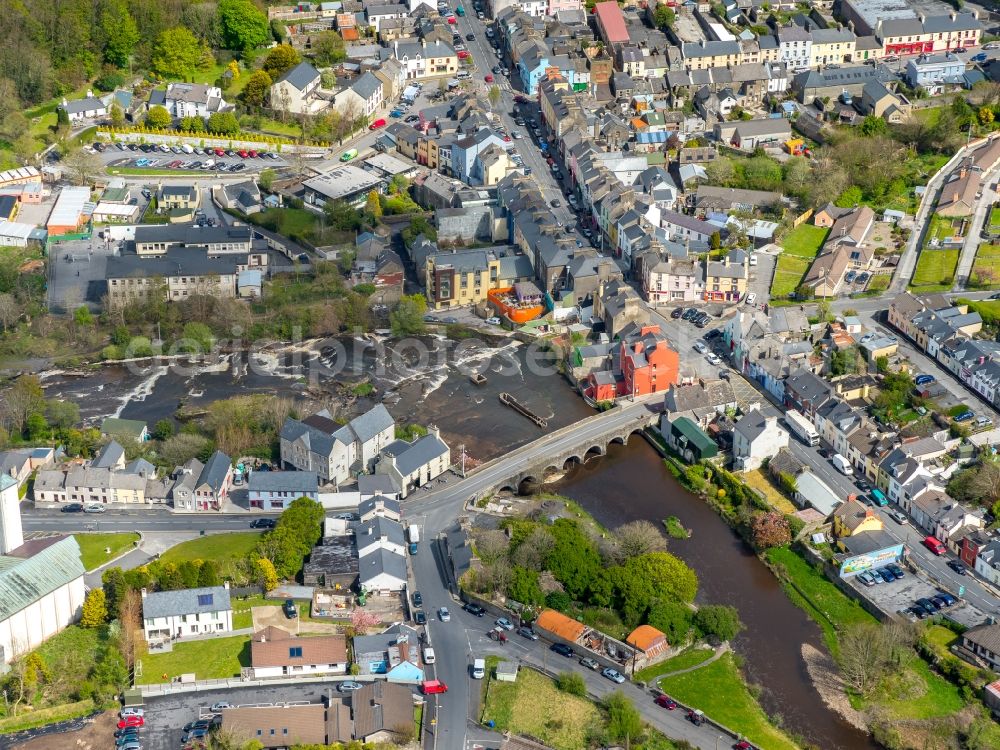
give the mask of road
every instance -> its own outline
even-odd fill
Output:
[[[957,291],[964,289],[968,282],[978,247],[981,241],[981,234],[986,216],[990,211],[996,199],[996,194],[993,188],[994,181],[997,175],[997,170],[982,176],[982,191],[977,199],[976,209],[971,220],[956,269],[955,278],[953,289]]]
[[[191,530],[211,532],[226,531],[248,531],[251,519],[257,517],[245,513],[228,515],[189,514],[175,513],[163,506],[144,507],[132,510],[108,510],[101,514],[63,513],[53,509],[36,509],[31,502],[24,502],[21,507],[22,525],[25,532],[36,532],[43,531],[65,533],[73,533],[83,530],[100,532],[149,531],[187,531]]]

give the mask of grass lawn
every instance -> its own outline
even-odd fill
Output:
[[[286,236],[302,236],[312,230],[318,222],[319,218],[317,214],[307,209],[277,208],[270,208],[264,211],[250,216],[249,220],[253,223],[279,233]]]
[[[812,263],[812,259],[786,253],[782,253],[778,257],[770,294],[775,299],[786,297],[795,292]]]
[[[942,107],[928,107],[926,108],[914,109],[912,112],[913,116],[922,121],[929,127],[934,127],[940,118]]]
[[[883,683],[869,703],[851,700],[858,708],[866,708],[870,705],[877,706],[895,718],[904,719],[927,719],[951,715],[965,707],[965,702],[958,687],[932,671],[927,663],[914,652],[912,657]]]
[[[1000,245],[988,244],[981,244],[977,250],[975,258],[970,275],[970,286],[987,287],[1000,283]]]
[[[302,128],[298,123],[294,122],[284,123],[273,118],[261,117],[259,131],[264,133],[294,138],[298,138],[302,136]]]
[[[934,624],[927,627],[924,633],[924,637],[936,650],[942,654],[948,654],[950,646],[959,638],[955,632],[943,626]]]
[[[817,255],[826,237],[829,230],[823,227],[819,227],[812,224],[803,223],[787,234],[781,243],[784,253],[811,259]]]
[[[991,208],[989,224],[991,226],[1000,226],[1000,207],[995,207]]]
[[[484,724],[491,720],[495,722],[497,730],[530,735],[557,750],[576,750],[588,746],[590,731],[601,723],[600,714],[596,706],[588,700],[559,691],[552,680],[531,669],[521,668],[515,683],[503,683],[490,679],[482,719]]]
[[[822,628],[828,646],[835,654],[837,649],[835,630],[859,623],[876,623],[875,618],[864,610],[858,603],[844,594],[819,571],[812,567],[805,559],[788,547],[767,549],[765,556],[771,564],[783,569],[782,583],[792,601],[806,611]]]
[[[702,710],[711,718],[743,734],[757,746],[766,750],[791,750],[797,747],[795,743],[772,724],[745,684],[731,654],[727,653],[715,662],[695,671],[662,680],[660,686],[665,692],[684,704],[693,706]]]
[[[232,600],[233,616],[233,629],[239,629],[252,627],[252,608],[262,606],[283,606],[286,600],[266,598],[260,594],[245,598]],[[297,602],[300,620],[313,621],[310,615],[310,602]],[[320,622],[330,622],[325,619]]]
[[[714,651],[710,649],[692,647],[672,658],[637,672],[633,681],[652,682],[657,676],[686,669],[703,663],[713,655]]]
[[[911,288],[931,286],[942,286],[950,288],[954,280],[954,276],[959,256],[959,249],[937,250],[928,248],[924,248],[921,252],[910,284]]]
[[[884,291],[888,288],[892,278],[891,274],[879,274],[872,277],[867,287],[866,291],[871,292],[879,292]]]
[[[798,509],[780,490],[770,478],[766,471],[759,469],[742,474],[745,482],[751,487],[761,492],[770,505],[781,512],[787,514],[796,512]]]
[[[142,676],[136,678],[137,684],[156,684],[169,682],[171,678],[188,673],[194,673],[199,680],[238,676],[242,667],[250,665],[250,636],[227,637],[173,644],[173,650],[169,653],[146,655],[142,657]]]
[[[955,228],[951,219],[932,214],[931,224],[924,240],[929,243],[931,239],[936,239],[942,241],[954,236]]]
[[[126,550],[132,548],[140,535],[136,533],[88,533],[74,535],[81,550],[81,559],[87,571],[91,571],[119,555]],[[111,549],[110,554],[105,552],[106,547]]]
[[[260,537],[259,532],[236,532],[230,533],[208,535],[176,545],[165,552],[160,558],[161,562],[179,563],[196,560],[212,560],[221,565],[236,559],[241,559],[254,550]]]

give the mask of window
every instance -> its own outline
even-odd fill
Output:
[[[198,606],[209,606],[213,604],[213,594],[198,594]]]
[[[289,658],[302,658],[302,646],[296,646],[294,647],[289,647]]]

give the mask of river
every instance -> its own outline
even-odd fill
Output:
[[[824,705],[810,679],[800,653],[803,642],[825,650],[818,627],[788,599],[772,573],[762,564],[740,537],[704,502],[680,486],[666,468],[657,452],[643,440],[634,437],[627,446],[611,445],[607,455],[573,467],[554,490],[578,502],[602,524],[611,528],[632,520],[644,519],[661,528],[663,519],[673,514],[693,533],[689,540],[670,540],[668,548],[696,571],[700,583],[698,601],[736,606],[746,629],[737,637],[734,646],[745,659],[745,669],[750,682],[761,686],[760,702],[769,715],[779,714],[788,730],[821,747],[855,750],[878,747],[868,736],[849,725]]]
[[[152,426],[157,420],[171,417],[182,402],[196,408],[237,394],[267,393],[289,397],[303,404],[325,397],[336,398],[342,384],[367,379],[398,422],[437,423],[458,460],[460,444],[473,460],[488,460],[534,439],[543,432],[526,418],[499,403],[499,392],[508,391],[535,413],[546,418],[551,431],[593,414],[559,374],[536,375],[530,348],[512,342],[493,347],[480,342],[456,344],[436,337],[421,338],[429,359],[421,363],[411,356],[388,356],[376,342],[346,338],[318,341],[270,352],[226,356],[216,364],[185,369],[160,367],[135,372],[123,366],[108,366],[84,377],[58,372],[42,374],[47,396],[68,398],[79,404],[83,418],[95,423],[107,415],[143,420]],[[788,600],[775,579],[733,531],[704,503],[679,486],[647,442],[635,437],[627,447],[612,444],[607,455],[572,469],[557,490],[574,499],[610,527],[635,519],[646,519],[658,526],[671,514],[695,532],[690,540],[670,541],[670,549],[692,566],[700,578],[700,600],[735,605],[746,627],[735,644],[745,659],[749,680],[763,687],[761,702],[769,714],[780,714],[789,730],[827,748],[876,748],[872,741],[827,710],[812,687],[799,651],[804,641],[823,649],[818,628]],[[487,383],[476,386],[469,379],[470,367],[486,375]],[[361,398],[351,406],[355,412],[368,408],[373,401]],[[315,384],[308,389],[304,379],[313,373]]]

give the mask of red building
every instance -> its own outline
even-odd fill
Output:
[[[617,2],[610,0],[597,3],[594,7],[594,13],[598,32],[608,46],[613,48],[617,45],[629,43],[629,36],[626,23],[621,9]]]
[[[989,542],[989,538],[980,530],[976,530],[962,538],[959,554],[960,559],[971,569],[975,569],[975,562],[981,549]]]
[[[639,396],[668,390],[670,386],[678,383],[679,359],[678,352],[673,349],[657,325],[646,325],[639,327],[631,323],[622,333],[619,364],[621,376],[618,380],[618,396]]]

